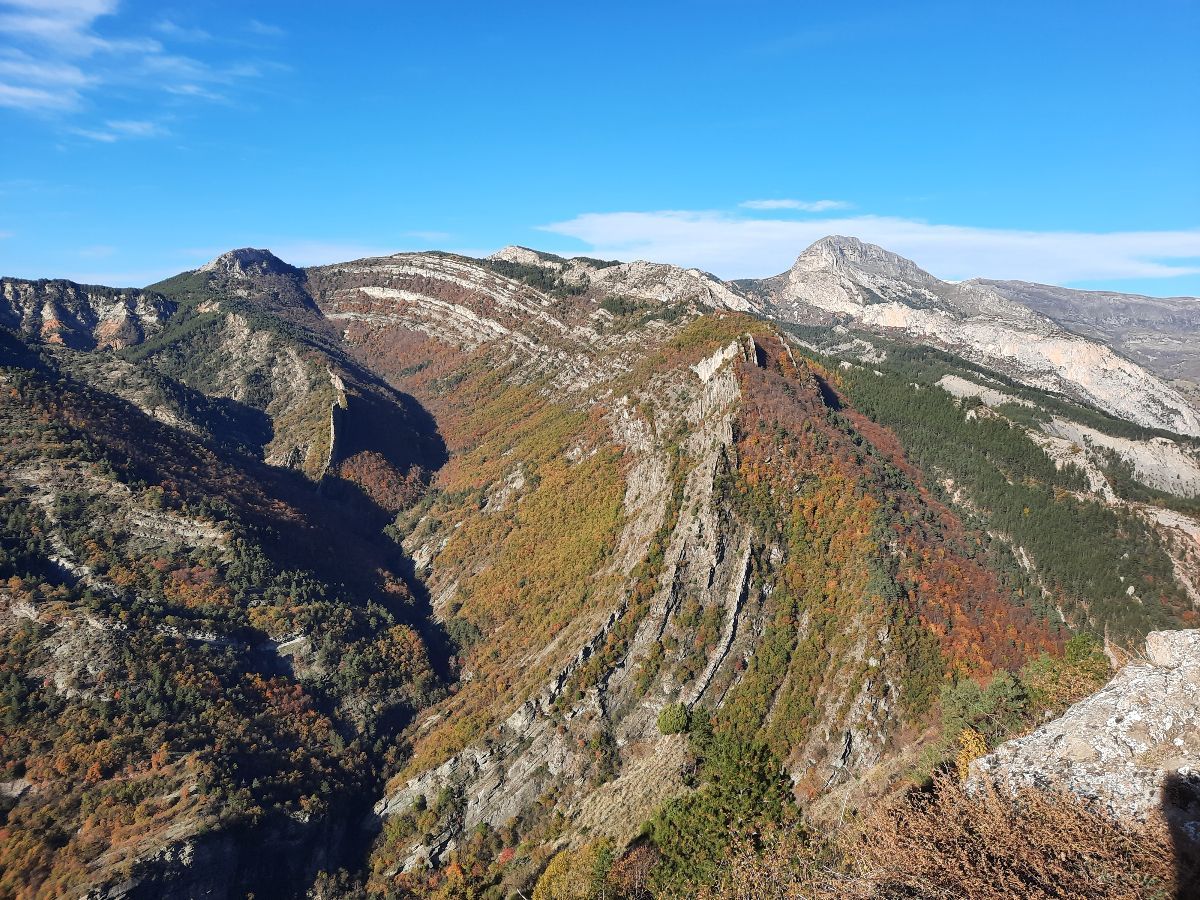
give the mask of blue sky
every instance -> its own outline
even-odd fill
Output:
[[[850,233],[901,252],[943,278],[1006,277],[1170,295],[1200,293],[1200,3],[1190,0],[1140,3],[800,3],[741,2],[633,3],[141,3],[130,0],[0,0],[0,274],[138,285],[196,265],[232,246],[266,246],[298,265],[432,246],[480,255],[512,242],[561,252],[695,264],[727,277],[774,274],[823,233]]]

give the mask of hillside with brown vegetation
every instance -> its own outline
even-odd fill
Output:
[[[961,359],[835,326],[780,327],[753,293],[692,269],[562,258],[511,247],[487,261],[440,253],[406,254],[302,270],[257,250],[237,250],[141,293],[13,281],[0,312],[0,406],[0,897],[221,895],[296,896],[623,898],[747,895],[774,879],[783,895],[947,896],[993,871],[995,888],[1036,894],[1055,879],[1123,878],[1113,892],[1169,882],[1151,858],[1161,832],[1127,832],[1060,798],[967,796],[948,774],[1095,689],[1108,676],[1108,659],[1153,629],[1195,619],[1193,500],[1139,483],[1137,467],[1055,437],[1069,420],[1185,466],[1189,445],[1022,385]],[[31,313],[50,298],[64,310],[52,329]],[[951,394],[973,378],[982,395]]]

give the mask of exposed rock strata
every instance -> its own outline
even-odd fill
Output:
[[[120,289],[83,285],[61,280],[29,281],[5,278],[0,280],[0,324],[51,344],[59,344],[80,349],[118,349],[139,343],[159,330],[174,310],[174,304],[159,294],[135,289]]]

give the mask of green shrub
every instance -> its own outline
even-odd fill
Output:
[[[669,705],[663,708],[658,717],[657,723],[659,731],[665,735],[680,734],[688,728],[688,713],[684,705],[679,703]]]

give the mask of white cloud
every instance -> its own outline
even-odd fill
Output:
[[[805,201],[793,199],[763,199],[761,200],[749,200],[741,203],[739,207],[756,210],[796,210],[810,212],[820,212],[853,208],[853,204],[846,201],[826,199],[813,201]]]
[[[267,37],[281,37],[286,33],[281,27],[251,18],[246,25],[246,29],[251,33]]]
[[[171,85],[164,88],[167,93],[182,97],[194,97],[216,102],[224,102],[227,98],[221,93],[194,83],[184,83],[177,85]]]
[[[0,60],[0,77],[9,78],[35,84],[60,85],[71,87],[83,87],[94,83],[95,79],[88,76],[78,66],[62,62],[43,62],[19,51],[9,50]]]
[[[77,104],[79,96],[75,90],[49,90],[44,88],[15,85],[0,82],[0,107],[5,107],[26,110],[64,110],[72,108]]]
[[[1010,278],[1064,284],[1083,281],[1134,278],[1157,278],[1200,273],[1200,228],[1188,230],[1096,233],[1024,231],[932,224],[905,218],[864,215],[817,219],[767,219],[738,216],[716,211],[661,211],[643,212],[590,213],[541,227],[545,231],[577,239],[586,246],[578,252],[603,258],[646,259],[704,268],[726,278],[759,277],[785,271],[804,247],[829,234],[851,235],[913,259],[919,265],[945,280],[977,277]]]
[[[203,43],[218,57],[236,42],[216,40],[202,28],[181,25],[164,17],[151,26],[161,39],[134,33],[113,38],[96,30],[102,22],[106,33],[120,26],[118,0],[0,0],[0,35],[10,46],[0,49],[0,106],[62,117],[88,109],[90,100],[115,93],[112,88],[119,88],[119,94],[144,109],[158,98],[172,97],[175,105],[188,100],[225,101],[232,86],[282,68],[267,62],[199,59],[171,52],[162,41]],[[131,134],[82,123],[68,130],[103,142]]]
[[[133,137],[148,137],[162,134],[166,132],[159,123],[141,120],[110,120],[105,123],[110,130],[122,135]]]
[[[146,120],[106,120],[103,129],[75,129],[74,133],[87,138],[101,142],[110,143],[129,138],[147,138],[163,136],[170,132],[160,123]]]
[[[211,34],[202,28],[185,26],[170,19],[163,18],[154,24],[154,30],[168,37],[188,41],[205,41],[211,39]]]
[[[448,232],[433,230],[411,230],[403,233],[404,236],[413,238],[427,242],[436,242],[448,240],[452,235]]]
[[[12,39],[35,43],[72,57],[85,57],[102,52],[156,52],[162,48],[158,41],[147,38],[107,39],[95,33],[93,26],[97,19],[115,14],[118,7],[116,0],[25,0],[0,0],[0,33],[7,34]]]

